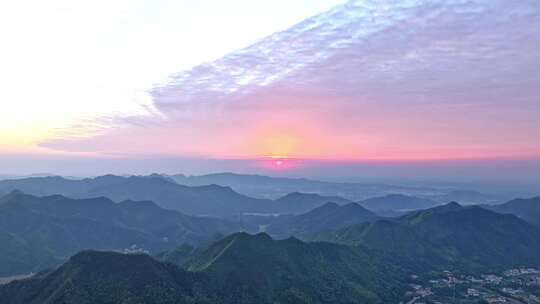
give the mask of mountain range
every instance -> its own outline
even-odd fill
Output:
[[[125,201],[117,203],[102,197],[90,199],[72,199],[59,195],[38,197],[18,192],[14,192],[0,198],[0,239],[2,240],[0,248],[0,276],[34,272],[59,263],[77,252],[86,249],[155,252],[171,249],[183,243],[194,244],[203,243],[213,239],[218,235],[225,235],[239,230],[239,224],[218,219],[188,216],[175,211],[164,209],[149,201]]]
[[[396,219],[380,219],[316,234],[307,242],[292,238],[276,241],[266,234],[235,233],[199,249],[186,246],[181,250],[175,249],[176,258],[171,258],[174,254],[161,254],[153,258],[147,255],[89,251],[78,253],[57,269],[40,273],[30,278],[12,282],[0,287],[0,299],[12,299],[12,304],[91,303],[287,303],[385,303],[399,302],[403,298],[410,283],[409,278],[414,275],[426,276],[449,269],[456,273],[477,274],[481,271],[506,269],[510,267],[529,267],[540,263],[540,228],[530,224],[513,215],[501,214],[476,206],[464,207],[456,203],[410,213]],[[342,208],[347,206],[327,205],[318,210]]]
[[[191,186],[199,186],[211,184],[215,184],[230,187],[236,191],[254,197],[273,199],[277,199],[293,192],[311,193],[318,194],[322,196],[337,196],[342,197],[350,201],[358,201],[373,197],[381,196],[394,193],[401,193],[413,195],[426,195],[434,193],[443,195],[447,192],[428,187],[414,187],[400,186],[385,184],[374,184],[347,182],[335,182],[321,181],[302,178],[272,177],[268,176],[230,173],[214,173],[216,174],[196,175],[187,176],[182,174],[168,176],[180,184]]]
[[[172,249],[182,245],[201,245],[227,234],[244,230],[256,233],[263,227],[274,236],[280,238],[308,235],[328,229],[333,229],[377,218],[373,213],[354,203],[341,206],[334,203],[330,203],[301,215],[276,216],[247,216],[223,219],[206,217],[187,216],[177,211],[162,208],[150,201],[124,201],[117,203],[104,197],[85,199],[73,199],[58,195],[39,197],[15,191],[0,199],[0,238],[2,246],[0,250],[0,277],[10,275],[34,272],[57,264],[78,251],[88,249],[127,251],[139,251],[153,253]],[[315,196],[316,203],[322,203]],[[295,193],[294,197],[303,195]]]
[[[31,277],[0,286],[0,298],[14,299],[12,303],[273,303],[380,303],[397,302],[403,298],[411,275],[425,275],[446,270],[472,274],[515,267],[538,265],[540,261],[540,228],[537,224],[538,198],[514,200],[501,205],[463,206],[455,202],[442,205],[432,200],[401,195],[388,195],[355,203],[341,197],[293,192],[275,200],[250,198],[223,186],[182,186],[163,176],[133,177],[104,176],[92,179],[76,180],[53,177],[0,181],[0,190],[10,193],[0,198],[0,276],[39,272]],[[164,208],[160,205],[177,204],[187,208],[228,208],[218,202],[223,194],[232,206],[257,206],[252,213],[215,212],[224,218],[199,217]],[[56,195],[38,196],[11,190],[19,188],[36,193],[63,192],[70,196]],[[389,211],[408,211],[399,217],[385,218],[376,213]],[[156,198],[162,202],[123,200],[131,197]],[[289,215],[257,214],[287,210]],[[205,207],[196,207],[196,203],[205,203]],[[99,195],[110,195],[114,200]]]
[[[0,298],[13,300],[9,304],[90,303],[94,304],[109,303],[215,303],[246,303],[384,303],[399,296],[405,285],[377,267],[369,255],[346,246],[327,243],[305,243],[295,239],[275,241],[265,234],[251,235],[238,232],[215,243],[181,267],[168,263],[159,262],[146,255],[128,255],[116,253],[89,251],[78,253],[56,270],[39,274],[29,279],[13,282],[0,288]]]
[[[382,256],[388,256],[394,259],[401,260],[401,264],[420,269],[459,269],[469,271],[481,269],[497,269],[511,266],[520,263],[532,265],[540,261],[540,227],[532,225],[513,215],[501,214],[476,206],[464,207],[456,203],[451,203],[426,210],[413,212],[396,219],[385,219],[369,223],[364,223],[332,231],[323,232],[310,240],[327,241],[370,248],[376,251]]]
[[[335,203],[327,203],[304,214],[288,216],[264,217],[244,217],[244,221],[251,225],[251,231],[263,231],[275,238],[281,239],[293,236],[298,238],[302,238],[322,231],[336,229],[348,226],[355,224],[377,220],[379,217],[372,212],[355,203],[351,203],[344,205],[339,205]]]
[[[82,198],[105,197],[117,202],[126,200],[147,201],[152,201],[163,208],[179,211],[188,215],[222,216],[236,215],[240,213],[266,213],[297,214],[306,212],[327,202],[349,203],[350,201],[336,196],[326,197],[314,194],[291,193],[276,200],[253,198],[236,192],[229,187],[213,184],[198,186],[187,186],[178,184],[166,177],[158,175],[121,177],[123,176],[106,175],[94,178],[76,180],[59,177],[40,177],[0,181],[0,191],[6,192],[18,190],[35,195],[52,195],[59,194],[74,198]]]
[[[199,186],[213,184],[230,187],[236,191],[253,197],[275,199],[279,198],[293,192],[310,193],[318,194],[322,196],[339,196],[351,201],[359,202],[374,198],[396,195],[421,198],[443,204],[453,201],[468,205],[479,204],[494,204],[507,200],[509,194],[488,194],[481,192],[467,189],[465,185],[443,185],[410,186],[376,183],[322,181],[303,178],[274,177],[268,176],[231,173],[215,173],[204,175],[192,175],[188,176],[181,174],[167,176],[180,184],[191,186]],[[494,191],[489,187],[485,188],[489,191]]]
[[[155,174],[147,176],[131,176],[127,177],[111,175],[82,179],[71,179],[55,176],[24,178],[0,181],[0,192],[6,193],[16,190],[35,195],[52,195],[59,194],[74,198],[90,198],[103,196],[118,202],[126,200],[152,201],[164,208],[179,211],[186,214],[193,215],[226,217],[242,213],[253,214],[303,214],[330,201],[342,205],[354,202],[342,196],[370,197],[358,203],[382,216],[397,216],[406,211],[432,207],[439,204],[447,203],[446,199],[458,196],[468,203],[473,199],[478,199],[478,204],[488,201],[486,196],[477,192],[465,191],[438,192],[429,188],[412,188],[373,184],[339,183],[322,182],[303,179],[280,178],[252,175],[241,175],[228,173],[193,177],[177,176],[169,177]],[[263,196],[273,196],[264,193],[274,190],[283,195],[275,199],[257,198]],[[243,193],[255,193],[255,197],[248,196]],[[405,193],[417,193],[416,197]],[[192,184],[187,186],[176,182]],[[373,196],[378,193],[383,196]],[[236,192],[231,186],[240,192]]]

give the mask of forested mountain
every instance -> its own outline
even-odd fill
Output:
[[[244,292],[260,293],[265,296],[252,299],[251,303],[283,302],[291,303],[380,303],[398,296],[402,284],[386,271],[393,268],[389,264],[387,270],[378,267],[377,261],[367,252],[341,245],[326,243],[306,243],[294,238],[275,241],[264,233],[252,236],[244,233],[237,233],[215,243],[204,252],[187,262],[184,267],[191,271],[201,271],[222,278],[221,282],[227,282],[227,288],[233,296],[240,295]],[[380,281],[384,277],[386,282]]]
[[[512,267],[537,265],[540,261],[540,229],[512,215],[499,214],[476,206],[463,207],[455,203],[411,213],[396,219],[382,219],[317,234],[310,243],[293,238],[276,241],[266,234],[251,235],[244,233],[234,233],[203,248],[185,246],[156,256],[161,262],[144,255],[129,255],[88,251],[77,254],[57,270],[39,274],[32,278],[0,286],[0,299],[10,298],[14,304],[53,303],[225,303],[392,303],[401,300],[413,274],[427,275],[449,269],[455,272],[473,274]],[[348,207],[328,204],[313,213],[332,209]]]
[[[337,197],[326,197],[314,194],[293,193],[275,201],[252,199],[239,194],[228,188],[214,185],[197,187],[182,186],[160,177],[125,177],[107,176],[78,182],[56,178],[39,179],[39,183],[53,183],[55,191],[76,186],[77,190],[69,193],[74,197],[107,194],[118,200],[125,196],[148,197],[148,190],[163,201],[172,202],[178,192],[194,206],[202,197],[206,208],[213,205],[227,207],[217,202],[223,193],[229,193],[236,206],[253,206],[259,203],[297,212],[310,206],[319,206],[308,212],[296,215],[266,216],[240,214],[238,218],[223,219],[189,216],[176,211],[165,209],[150,201],[114,201],[104,197],[75,199],[60,195],[36,196],[14,191],[0,198],[0,277],[33,272],[57,266],[74,254],[71,259],[58,269],[41,273],[32,278],[0,287],[0,298],[16,299],[12,303],[297,303],[393,303],[402,296],[412,274],[423,274],[450,269],[467,273],[518,266],[537,265],[540,261],[540,228],[510,214],[502,214],[477,206],[464,207],[456,203],[410,212],[398,218],[381,218],[360,205]],[[513,201],[495,208],[506,208],[521,217],[534,216],[537,199]],[[144,255],[127,255],[89,251],[79,252],[88,249],[155,254],[156,260]],[[407,197],[409,206],[425,207],[432,202]],[[383,202],[372,200],[373,204],[396,206],[403,197],[399,196]],[[268,234],[250,235],[236,232],[242,230],[254,232],[263,230],[279,240],[272,240]],[[46,192],[33,183],[23,180],[27,190]],[[2,185],[6,191],[15,186],[11,180]]]
[[[356,204],[341,206],[333,203],[298,216],[262,217],[250,224],[237,218],[231,220],[189,216],[176,211],[164,209],[149,201],[124,201],[116,203],[104,197],[85,199],[73,199],[58,195],[39,197],[16,191],[0,198],[0,236],[4,245],[0,251],[1,276],[25,273],[37,271],[58,263],[78,251],[86,249],[115,250],[141,250],[153,253],[178,247],[182,244],[201,244],[215,239],[216,237],[243,230],[258,232],[261,224],[268,226],[269,233],[280,238],[313,234],[327,229],[335,229],[351,224],[376,219],[375,215]],[[280,204],[295,204],[295,200],[281,200]],[[302,197],[301,193],[293,197]]]
[[[540,225],[540,197],[533,197],[535,198],[523,199],[516,199],[503,204],[498,205],[482,206],[484,207],[497,212],[502,213],[512,214],[517,216],[527,221],[536,225]]]
[[[234,221],[239,223],[244,231],[252,233],[258,233],[262,231],[269,234],[273,239],[284,239],[292,237],[301,238],[308,238],[315,234],[325,231],[344,227],[363,222],[372,221],[379,219],[375,214],[357,204],[353,203],[341,206],[335,203],[328,203],[304,214],[298,215],[276,216],[244,216],[240,219],[235,217]],[[155,256],[160,260],[171,262],[179,265],[196,255],[200,253],[205,246],[193,247],[195,246],[184,244],[172,250],[165,252],[161,252]]]
[[[9,300],[9,304],[54,304],[58,303],[71,304],[139,303],[156,304],[196,303],[192,300],[196,289],[196,284],[206,283],[203,277],[183,270],[171,264],[160,263],[146,255],[128,255],[110,252],[84,251],[73,256],[66,263],[56,270],[39,274],[29,279],[21,281],[16,281],[4,286],[0,286],[0,298]]]
[[[37,275],[33,278],[0,286],[0,299],[12,299],[11,304],[42,304],[63,303],[67,304],[136,303],[212,303],[216,304],[257,303],[384,303],[397,299],[405,286],[393,275],[387,274],[391,267],[382,268],[376,267],[377,263],[367,254],[342,245],[323,243],[305,243],[295,239],[276,241],[263,234],[252,236],[241,233],[232,235],[214,244],[187,264],[184,270],[171,264],[158,262],[145,255],[127,255],[88,251],[77,254],[57,270]]]
[[[283,205],[287,205],[291,208],[297,208],[297,210],[310,210],[318,207],[330,202],[335,203],[339,205],[343,205],[348,204],[353,202],[338,196],[325,196],[313,193],[292,192],[288,194],[275,200],[276,203]]]
[[[387,303],[398,302],[406,292],[411,274],[424,274],[450,269],[454,271],[474,274],[481,270],[530,265],[535,265],[540,261],[539,229],[512,215],[502,215],[477,207],[463,207],[455,203],[409,214],[396,220],[380,220],[320,234],[319,238],[330,242],[304,242],[294,238],[276,241],[265,234],[251,235],[244,233],[235,233],[199,250],[186,246],[177,254],[183,258],[175,260],[165,254],[158,257],[178,265],[157,261],[147,256],[87,251],[77,254],[57,270],[39,274],[32,278],[0,286],[0,299],[11,299],[13,304],[54,303],[218,303]]]
[[[364,222],[371,221],[378,219],[377,215],[370,211],[355,203],[351,203],[341,206],[335,203],[327,203],[304,214],[293,216],[284,216],[272,218],[266,218],[267,222],[264,226],[265,231],[274,237],[279,238],[285,238],[290,236],[301,237],[306,236],[326,230],[336,229]]]
[[[217,234],[226,234],[238,231],[239,227],[237,223],[216,219],[187,216],[178,212],[164,209],[151,202],[124,201],[118,204],[104,197],[89,199],[71,199],[59,195],[43,197],[38,197],[18,192],[14,192],[0,199],[0,237],[3,241],[0,252],[0,276],[25,273],[42,269],[64,259],[83,249],[128,250],[142,250],[152,252],[173,248],[183,243],[199,243],[213,238]]]
[[[540,262],[540,229],[512,215],[499,214],[477,206],[463,207],[456,203],[449,204],[425,210],[414,212],[394,220],[381,220],[371,223],[365,223],[334,231],[324,232],[313,238],[313,240],[322,240],[352,245],[359,245],[375,250],[381,254],[403,260],[403,264],[417,267],[421,269],[439,269],[451,267],[471,270],[483,268],[497,268],[513,265],[517,262],[529,265]]]

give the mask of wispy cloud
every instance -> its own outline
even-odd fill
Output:
[[[241,157],[274,154],[289,154],[300,157],[364,159],[381,158],[414,158],[521,157],[540,156],[540,60],[540,3],[532,0],[515,1],[493,0],[397,0],[375,1],[351,1],[262,40],[247,48],[229,54],[218,60],[172,76],[168,84],[151,89],[153,114],[145,117],[118,118],[107,132],[98,136],[77,140],[62,138],[42,143],[47,147],[69,151],[87,150],[105,153],[179,155],[221,157]]]

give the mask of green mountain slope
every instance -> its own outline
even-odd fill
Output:
[[[155,252],[173,248],[183,243],[197,244],[213,238],[217,233],[226,234],[239,230],[237,224],[216,219],[191,217],[174,211],[163,209],[151,202],[138,202],[128,201],[117,204],[106,198],[83,199],[79,200],[58,196],[38,197],[15,192],[0,199],[0,231],[3,240],[0,252],[0,263],[9,263],[11,267],[1,267],[0,275],[10,275],[30,272],[42,269],[42,265],[48,266],[50,261],[60,261],[81,250],[88,249],[111,250],[140,250]]]
[[[336,229],[368,221],[373,221],[379,218],[374,213],[355,203],[351,203],[341,206],[335,203],[326,203],[326,204],[301,215],[286,217],[279,217],[272,219],[266,226],[266,232],[277,238],[285,238],[291,236],[302,238],[309,235],[325,230]]]
[[[58,303],[71,304],[139,303],[158,304],[191,303],[196,282],[203,284],[204,280],[201,275],[193,275],[170,264],[160,263],[145,255],[130,255],[108,252],[85,251],[74,256],[67,262],[55,271],[38,275],[32,278],[21,281],[16,281],[0,288],[0,298],[9,300],[9,304],[54,304]]]
[[[519,264],[526,265],[532,265],[540,261],[540,229],[523,221],[515,216],[499,214],[476,206],[468,207],[463,207],[454,202],[446,205],[412,213],[395,220],[382,220],[371,223],[360,224],[335,231],[328,231],[315,236],[313,240],[322,240],[353,245],[365,246],[378,252],[382,255],[395,260],[403,260],[399,263],[417,271],[424,269],[440,269],[450,267],[473,271],[480,268],[497,268]]]
[[[540,225],[540,197],[533,197],[535,198],[523,199],[516,199],[503,204],[497,205],[487,205],[482,207],[501,213],[512,214],[517,216],[531,223],[536,225]]]
[[[12,299],[11,304],[93,303],[212,303],[216,304],[291,303],[384,303],[395,300],[402,292],[403,284],[380,270],[369,255],[343,245],[324,243],[308,244],[295,239],[275,241],[262,234],[253,236],[239,232],[215,243],[186,265],[187,271],[171,264],[158,262],[145,255],[127,255],[88,251],[77,254],[61,267],[54,271],[38,275],[33,278],[0,286],[0,299]]]

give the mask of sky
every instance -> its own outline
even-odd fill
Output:
[[[152,102],[147,92],[156,84],[166,81],[169,75],[218,58],[230,52],[248,45],[276,31],[283,30],[306,18],[342,2],[334,0],[287,1],[283,0],[261,1],[238,0],[224,1],[199,0],[111,1],[99,0],[95,1],[69,0],[37,1],[0,1],[0,35],[3,39],[0,54],[0,106],[0,152],[25,153],[52,153],[38,146],[43,141],[59,135],[60,130],[73,125],[79,126],[78,130],[62,130],[80,136],[103,126],[93,121],[96,117],[139,114],[144,113],[144,106]]]
[[[4,46],[0,52],[0,106],[0,160],[5,170],[26,172],[39,170],[86,173],[114,168],[122,171],[179,170],[193,161],[208,170],[260,171],[313,174],[333,169],[334,175],[347,171],[342,164],[354,164],[361,175],[368,164],[370,175],[393,164],[412,175],[419,168],[433,168],[434,172],[458,179],[471,174],[486,178],[499,166],[511,177],[539,178],[540,132],[540,5],[537,1],[463,0],[242,1],[202,1],[187,1],[23,1],[0,4],[0,32]],[[466,170],[460,175],[452,175],[457,161]]]

